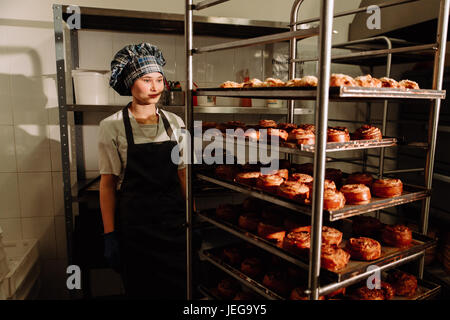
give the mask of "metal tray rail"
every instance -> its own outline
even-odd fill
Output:
[[[413,242],[408,248],[400,248],[390,247],[383,245],[381,258],[371,261],[364,261],[350,260],[346,267],[336,272],[321,268],[321,272],[326,278],[336,282],[340,282],[354,277],[367,272],[369,266],[376,266],[388,268],[390,264],[398,265],[403,260],[407,261],[409,257],[436,245],[436,240],[430,238],[418,233],[413,232]],[[216,218],[214,212],[208,211],[196,212],[199,217],[236,236],[254,245],[278,256],[308,271],[309,266],[308,259],[304,257],[293,254],[262,238],[257,235],[244,230],[238,226],[220,219]],[[341,246],[345,246],[346,240],[343,240]]]
[[[431,191],[419,186],[410,185],[404,184],[403,195],[391,198],[379,198],[373,197],[370,202],[370,203],[362,205],[346,205],[341,209],[332,211],[324,210],[328,215],[329,221],[335,221],[357,215],[383,209],[424,199],[431,195]],[[210,177],[202,173],[197,173],[198,178],[221,186],[247,195],[282,206],[286,208],[306,214],[311,215],[311,207],[302,203],[273,194],[266,193],[257,188],[239,184],[233,181],[227,181]]]
[[[330,87],[329,94],[330,99],[334,101],[349,101],[361,99],[365,101],[372,100],[403,99],[445,99],[446,91],[442,90],[421,89],[415,90],[411,89],[385,88],[348,87],[347,87]],[[266,99],[287,99],[310,100],[316,100],[317,96],[317,88],[289,87],[264,87],[260,88],[198,88],[193,94],[200,96],[208,95],[226,97],[246,97]]]

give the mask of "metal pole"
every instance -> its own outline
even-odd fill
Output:
[[[192,182],[192,173],[193,153],[192,149],[193,143],[193,120],[192,99],[193,81],[192,68],[193,26],[192,14],[193,6],[193,0],[186,0],[185,5],[185,39],[186,61],[186,83],[185,120],[186,128],[191,135],[190,136],[189,160],[186,166],[186,223],[187,227],[186,231],[187,255],[186,253],[187,285],[187,299],[191,301],[193,297],[192,286],[192,263],[193,259],[192,246],[192,221],[193,205]]]
[[[383,110],[382,127],[381,131],[383,136],[384,136],[386,135],[387,125],[388,100],[385,100]],[[380,152],[379,169],[379,179],[383,178],[384,171],[385,149],[386,148],[381,148]],[[386,77],[390,77],[391,68],[392,60],[392,53],[389,53],[387,56],[386,73]],[[389,50],[392,49],[392,43],[390,39],[386,37],[382,37],[386,42]]]
[[[333,18],[334,0],[321,0],[321,7],[320,33],[319,44],[319,58],[318,81],[316,109],[315,117],[316,133],[316,151],[314,155],[314,175],[312,213],[311,247],[309,265],[308,287],[310,288],[311,294],[310,298],[316,300],[319,298],[319,286],[321,247],[322,220],[325,167],[327,134],[328,107],[329,99],[329,83],[330,77],[331,55],[332,32]]]
[[[433,89],[438,90],[442,90],[442,85],[444,74],[444,67],[446,51],[446,45],[448,28],[450,4],[450,0],[441,0],[440,5],[440,9],[438,22],[437,39],[438,49],[435,54],[433,77]],[[441,99],[435,99],[430,109],[428,139],[429,148],[428,148],[425,171],[425,185],[427,189],[431,189],[432,185],[436,145]],[[422,234],[427,235],[429,213],[431,202],[431,198],[427,197],[424,201],[422,206],[421,223]],[[419,273],[419,277],[423,278],[424,262],[424,258],[420,259]]]
[[[289,79],[294,79],[296,75],[296,62],[293,61],[293,59],[296,59],[297,53],[297,40],[293,38],[289,42],[289,51],[290,55],[289,64],[289,73],[288,75]],[[299,9],[304,0],[295,0],[291,10],[290,23],[291,23],[290,30],[295,32],[297,29],[297,24],[296,24],[298,16]],[[294,123],[294,114],[295,100],[288,100],[288,109],[287,122]]]

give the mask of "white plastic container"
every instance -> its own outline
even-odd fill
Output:
[[[84,70],[73,70],[72,74],[74,82],[74,86],[76,102],[77,104],[88,105],[106,105],[110,102],[108,100],[109,76],[109,72],[94,71]]]
[[[39,274],[40,270],[38,263],[39,253],[37,240],[33,239],[28,240],[22,240],[6,242],[4,244],[5,249],[10,271],[0,283],[0,297],[11,299],[19,292],[22,297],[24,294],[21,289],[31,287],[37,279],[36,273]],[[31,279],[33,283],[30,283]]]

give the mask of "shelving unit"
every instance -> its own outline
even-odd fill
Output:
[[[298,25],[320,20],[318,58],[309,61],[318,60],[318,89],[282,88],[230,89],[210,88],[198,88],[194,93],[192,81],[192,55],[201,53],[228,49],[227,43],[205,48],[193,48],[192,15],[193,11],[203,7],[201,3],[195,6],[192,0],[186,0],[185,26],[187,78],[186,113],[186,123],[189,130],[193,129],[192,114],[192,95],[212,95],[226,97],[268,98],[289,100],[287,117],[289,123],[294,121],[294,100],[316,100],[315,112],[316,142],[314,150],[308,150],[314,155],[314,178],[312,206],[310,207],[280,198],[255,189],[219,179],[203,174],[197,174],[198,178],[212,183],[302,213],[311,214],[311,247],[309,260],[302,260],[251,233],[223,221],[219,221],[209,214],[202,212],[197,213],[199,217],[241,239],[265,250],[303,268],[308,271],[308,288],[306,292],[314,301],[323,295],[366,278],[374,274],[374,270],[359,269],[359,271],[344,273],[342,277],[335,278],[333,284],[321,285],[321,275],[329,275],[320,266],[321,242],[321,231],[324,217],[323,198],[325,167],[328,152],[337,150],[330,150],[326,140],[326,134],[328,119],[328,105],[330,101],[340,102],[347,101],[374,101],[422,99],[431,102],[430,111],[429,138],[426,144],[410,145],[412,147],[427,148],[427,160],[424,186],[405,193],[397,199],[381,200],[376,199],[368,205],[356,206],[347,206],[336,212],[328,212],[330,221],[341,219],[414,201],[423,200],[423,206],[420,224],[420,233],[413,236],[420,242],[410,250],[399,250],[379,264],[380,270],[387,270],[405,263],[422,258],[418,281],[423,281],[423,258],[424,250],[435,245],[435,241],[426,238],[429,215],[434,159],[438,126],[440,104],[446,93],[442,89],[450,0],[440,0],[440,10],[436,43],[429,44],[402,44],[396,48],[371,50],[337,56],[331,56],[331,47],[334,0],[321,0],[321,17],[298,22],[297,17],[303,0],[295,0],[291,12],[291,32],[271,36],[270,41],[290,39],[290,60],[289,79],[295,78],[296,63],[309,60],[296,58],[296,38]],[[435,59],[432,90],[411,90],[359,88],[348,87],[334,88],[329,87],[331,61],[348,61],[352,59],[366,59],[410,52],[425,52],[429,56],[431,52]],[[192,232],[192,183],[192,165],[188,165],[187,209],[188,240]],[[246,280],[235,270],[231,270],[209,255],[201,253],[207,260],[242,282]],[[235,46],[247,46],[257,43],[261,43],[261,39],[247,39],[230,45]],[[379,8],[404,4],[415,0],[401,0],[384,2]],[[430,286],[418,299],[433,296],[438,288]],[[192,297],[192,270],[188,270],[188,298]],[[317,29],[301,29],[303,37],[317,35]],[[366,8],[334,14],[334,18],[364,11]],[[385,103],[383,122],[383,135],[385,132],[387,120],[386,116],[387,104]],[[261,293],[260,283],[252,284],[247,282],[248,286]],[[188,248],[188,266],[193,253],[189,243]],[[279,152],[296,153],[300,150],[291,151],[281,148]],[[221,3],[225,1],[205,1],[211,5]],[[380,169],[380,176],[397,171],[384,172]],[[387,146],[379,145],[374,147],[383,148]],[[275,298],[272,294],[266,298]]]

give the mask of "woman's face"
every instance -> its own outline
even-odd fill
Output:
[[[131,88],[131,92],[133,97],[137,100],[139,104],[147,105],[152,104],[156,104],[159,100],[162,93],[164,89],[164,79],[161,73],[157,72],[152,72],[154,73],[149,73],[136,80]]]

